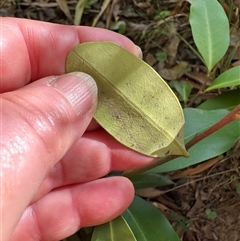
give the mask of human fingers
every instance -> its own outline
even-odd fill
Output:
[[[53,167],[65,154],[69,149],[82,135],[91,120],[96,107],[97,97],[97,88],[95,82],[89,75],[82,73],[72,73],[67,75],[47,77],[33,83],[21,89],[12,92],[8,92],[1,95],[0,115],[1,121],[1,125],[5,127],[1,129],[1,160],[0,164],[1,192],[1,217],[3,221],[1,225],[3,240],[7,240],[23,211],[27,207],[35,193],[48,173]]]
[[[31,20],[11,18],[0,18],[1,37],[0,40],[1,51],[0,60],[0,68],[1,72],[0,79],[0,92],[10,91],[21,87],[32,81],[51,75],[59,75],[65,73],[65,64],[67,53],[80,43],[92,41],[111,41],[117,43],[137,55],[139,53],[135,45],[127,38],[121,35],[111,31],[98,28],[79,26],[71,26],[55,24]]]
[[[69,236],[82,227],[98,225],[108,221],[118,216],[128,207],[132,200],[134,193],[132,185],[126,178],[120,177],[113,177],[96,180],[91,182],[78,185],[74,185],[61,188],[54,190],[38,201],[28,207],[22,216],[10,240],[10,241],[21,240],[35,241],[39,240],[43,241],[60,240]]]
[[[59,187],[66,185],[87,182],[102,177],[108,174],[112,171],[119,171],[132,169],[144,166],[156,160],[156,158],[145,156],[134,151],[124,146],[117,141],[105,131],[102,129],[85,133],[84,134],[55,166],[44,180],[33,198],[31,202],[38,200],[52,190]]]

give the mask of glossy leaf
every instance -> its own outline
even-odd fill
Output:
[[[159,210],[149,203],[136,195],[133,202],[130,206],[122,215],[132,230],[135,236],[137,241],[180,241],[180,239],[175,232],[171,225],[167,219]]]
[[[224,109],[233,110],[236,106],[240,104],[240,88],[234,90],[228,91],[212,98],[207,100],[197,107],[200,109],[205,110],[211,110]]]
[[[211,91],[211,90],[223,88],[236,86],[240,86],[240,66],[236,66],[224,72],[216,78],[213,82],[205,91]]]
[[[196,45],[204,60],[209,72],[210,72],[219,60],[223,57],[227,50],[230,42],[229,26],[229,22],[223,8],[220,3],[216,0],[194,0],[190,8],[190,15],[189,19],[192,30],[193,39]]]
[[[167,154],[184,155],[188,156],[183,143],[183,136],[184,116],[179,102],[174,94],[162,78],[148,65],[143,61],[123,48],[111,42],[91,42],[81,44],[75,47],[68,55],[66,66],[67,72],[80,71],[90,74],[97,81],[99,103],[94,117],[101,126],[120,142],[132,149],[144,154],[152,156],[163,156]]]
[[[206,138],[191,148],[189,150],[190,158],[177,158],[172,161],[161,166],[161,170],[164,172],[173,171],[177,170],[193,165],[197,164],[222,154],[227,151],[239,140],[240,136],[240,121],[236,121],[229,124],[221,129],[215,133]]]
[[[159,173],[179,170],[188,167],[192,165],[197,164],[214,157],[222,154],[230,149],[240,138],[240,121],[235,121],[230,123],[211,135],[201,141],[189,149],[190,158],[177,158],[171,161],[149,171],[150,173],[154,172]],[[186,133],[185,139],[188,141],[194,137],[198,133],[208,128],[225,116],[229,111],[223,110],[207,111],[187,108],[188,116],[186,116]],[[186,109],[184,113],[186,114]]]
[[[189,142],[193,137],[199,133],[200,133],[209,128],[229,113],[230,112],[224,109],[214,110],[209,111],[207,110],[203,110],[192,108],[185,108],[184,111],[185,118],[186,122],[185,133],[185,143]]]
[[[159,175],[160,174],[148,173],[142,173],[129,178],[132,182],[135,188],[135,189],[139,189],[151,187],[163,186],[170,185],[174,184],[174,182],[170,179],[165,176]]]
[[[129,226],[125,220],[122,216],[120,216],[116,218],[109,222],[95,227],[93,233],[93,235],[91,241],[124,241],[122,240],[131,241],[137,241],[137,240],[134,236],[134,235]]]

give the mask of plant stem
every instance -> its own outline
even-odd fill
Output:
[[[208,79],[205,79],[204,82],[201,87],[197,93],[190,101],[187,105],[187,107],[193,106],[192,105],[195,101],[202,93],[206,86],[208,81]]]
[[[229,123],[235,120],[240,120],[240,105],[239,105],[227,115],[218,122],[216,123],[208,129],[202,133],[195,136],[191,141],[186,144],[186,148],[187,150],[191,148],[194,145],[203,139],[220,129]]]
[[[227,115],[218,122],[208,129],[202,133],[195,136],[191,141],[186,144],[186,148],[187,150],[199,142],[203,139],[207,137],[223,127],[229,123],[235,120],[240,120],[240,105],[239,105]],[[148,165],[147,166],[132,170],[123,172],[122,175],[126,177],[128,177],[136,175],[147,171],[158,166],[170,161],[178,157],[179,156],[173,155],[169,156],[167,156],[159,159],[152,163]]]
[[[173,155],[169,156],[168,156],[158,159],[154,162],[146,166],[139,168],[127,171],[124,171],[122,174],[122,176],[129,177],[145,172],[151,169],[163,164],[172,160],[178,157],[179,156]]]

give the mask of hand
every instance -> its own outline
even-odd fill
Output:
[[[65,74],[65,61],[68,52],[79,43],[90,41],[101,41],[106,40],[116,42],[137,55],[138,51],[134,44],[126,38],[108,30],[86,27],[65,26],[35,21],[10,18],[0,18],[0,27],[2,35],[0,39],[1,53],[0,65],[1,117],[1,164],[0,168],[1,182],[1,240],[29,240],[59,240],[71,235],[81,227],[97,225],[109,221],[123,212],[131,202],[134,194],[134,190],[130,181],[124,177],[99,178],[104,176],[112,170],[124,170],[139,167],[151,162],[153,158],[147,157],[130,150],[117,142],[102,129],[92,119],[97,103],[97,89],[94,80],[89,76],[83,73],[77,73]]]

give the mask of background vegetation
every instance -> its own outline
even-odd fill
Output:
[[[178,97],[183,108],[186,121],[185,138],[190,155],[188,159],[183,157],[160,160],[158,164],[165,163],[149,170],[122,173],[131,179],[135,186],[137,195],[132,205],[122,216],[105,225],[93,228],[84,229],[66,240],[105,240],[117,240],[117,236],[124,240],[172,241],[179,240],[189,241],[206,240],[223,240],[240,241],[240,227],[239,212],[235,212],[240,209],[240,127],[239,123],[240,115],[239,107],[240,101],[240,23],[239,19],[240,0],[207,0],[203,1],[163,0],[78,0],[18,0],[2,0],[0,7],[0,16],[12,16],[65,24],[85,25],[111,29],[127,36],[143,49],[143,59],[157,71],[166,81]],[[197,133],[204,133],[201,141],[195,139]],[[214,127],[209,133],[205,132],[209,127]],[[217,122],[227,116],[222,122]],[[109,234],[113,235],[107,239]]]

